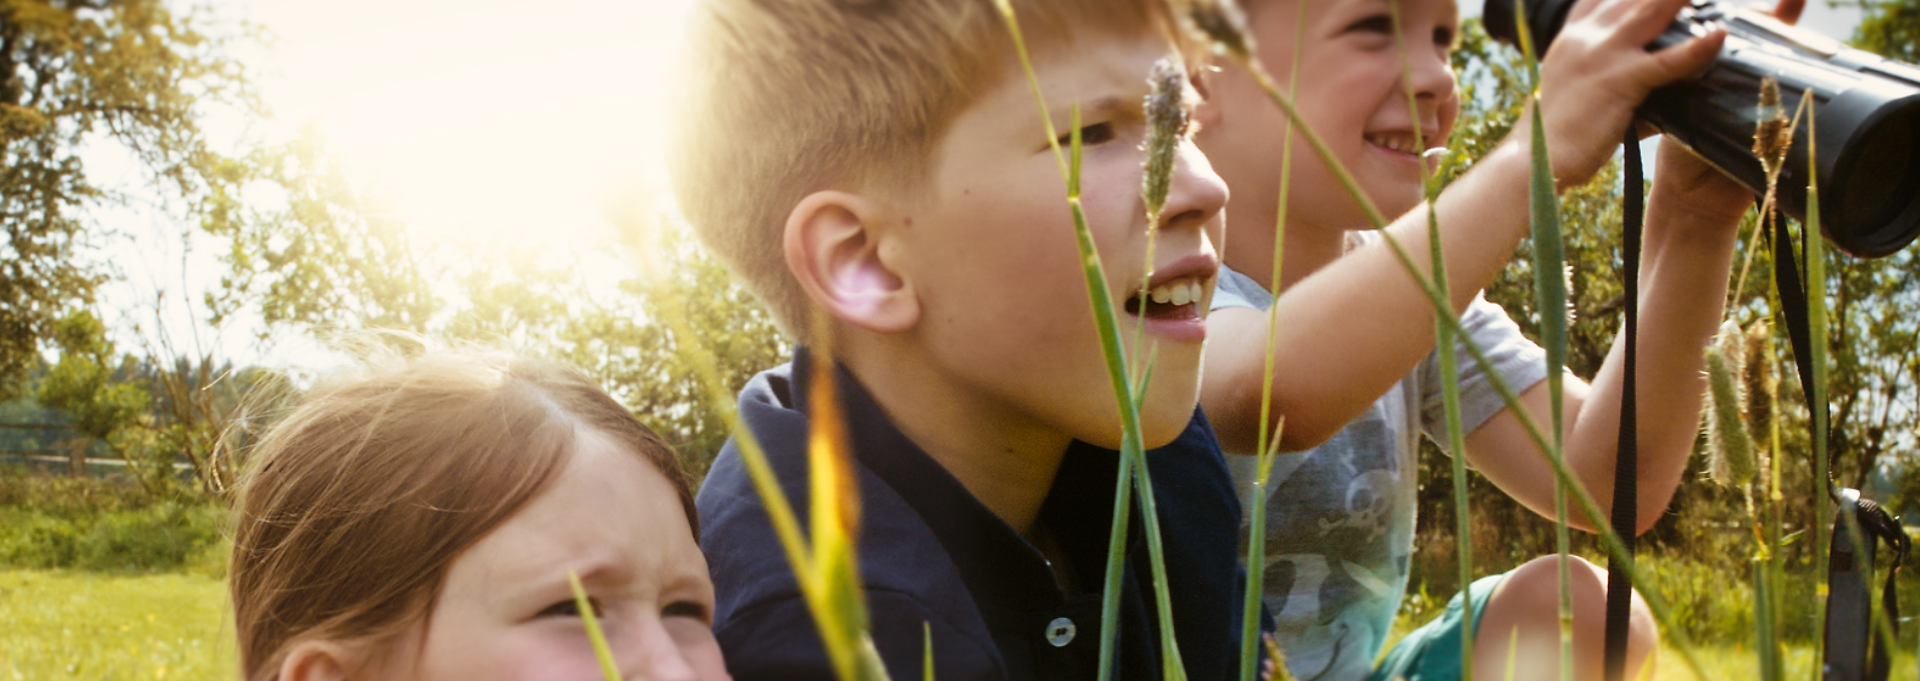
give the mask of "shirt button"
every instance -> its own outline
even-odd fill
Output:
[[[1077,629],[1072,620],[1064,617],[1053,619],[1047,626],[1046,633],[1048,642],[1055,647],[1065,647],[1074,639]]]

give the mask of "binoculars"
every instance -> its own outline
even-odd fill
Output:
[[[1815,123],[1812,141],[1804,118],[1796,127],[1777,181],[1776,201],[1781,210],[1799,220],[1806,216],[1809,179],[1818,179],[1822,233],[1837,247],[1855,257],[1874,258],[1892,254],[1920,236],[1920,68],[1847,47],[1831,39],[1787,25],[1759,11],[1722,6],[1710,0],[1695,0],[1648,48],[1659,49],[1706,33],[1717,24],[1729,33],[1719,56],[1702,72],[1654,91],[1637,111],[1639,118],[1672,137],[1759,196],[1767,190],[1767,173],[1753,149],[1756,127],[1775,113],[1760,105],[1762,82],[1770,77],[1778,85],[1780,108],[1790,117],[1803,97],[1811,97]],[[1537,57],[1545,54],[1576,0],[1520,0]],[[1494,38],[1518,46],[1515,0],[1487,0],[1484,7],[1485,30]],[[1814,178],[1809,178],[1809,147],[1813,150]]]

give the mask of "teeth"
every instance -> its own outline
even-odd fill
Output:
[[[1426,150],[1416,149],[1412,135],[1406,134],[1392,133],[1394,134],[1369,134],[1365,136],[1368,141],[1382,147],[1409,154],[1418,155]]]
[[[1180,306],[1201,301],[1204,295],[1204,287],[1200,281],[1192,279],[1183,279],[1161,284],[1150,290],[1148,294],[1154,303]]]

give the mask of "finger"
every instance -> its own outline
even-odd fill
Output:
[[[1625,19],[1617,34],[1637,45],[1644,45],[1660,35],[1676,18],[1680,10],[1688,5],[1691,0],[1648,0],[1638,4]]]
[[[1805,7],[1805,0],[1780,0],[1772,12],[1774,17],[1787,24],[1796,24]]]
[[[1724,29],[1716,28],[1707,34],[1651,53],[1650,67],[1645,73],[1645,80],[1641,81],[1650,90],[1697,74],[1712,62],[1723,46],[1727,35]]]
[[[1596,11],[1601,5],[1606,4],[1609,0],[1578,0],[1569,12],[1563,24],[1572,24],[1577,22]],[[1502,2],[1506,0],[1491,0]]]

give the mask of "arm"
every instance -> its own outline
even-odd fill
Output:
[[[1273,384],[1275,417],[1285,415],[1282,449],[1301,450],[1327,439],[1403,376],[1434,347],[1432,308],[1385,241],[1352,252],[1293,286],[1276,302],[1281,320]],[[1670,21],[1685,0],[1582,0],[1543,65],[1542,110],[1551,144],[1553,173],[1563,186],[1584,181],[1606,162],[1631,119],[1633,107],[1653,89],[1699,70],[1717,53],[1724,34],[1717,33],[1650,54],[1642,47]],[[1498,274],[1527,230],[1530,121],[1524,117],[1509,138],[1431,203],[1439,221],[1450,286],[1448,295],[1456,315]],[[1264,380],[1265,318],[1251,310],[1224,310],[1209,319],[1214,340],[1208,345],[1202,399],[1226,450],[1250,453],[1259,425],[1259,396]],[[1385,231],[1406,248],[1422,276],[1428,276],[1427,204],[1389,224]]]
[[[1751,195],[1672,142],[1664,142],[1659,153],[1655,187],[1649,201],[1642,275],[1638,407],[1639,462],[1637,532],[1644,532],[1659,519],[1681,479],[1696,435],[1705,384],[1703,352],[1721,320],[1740,216],[1752,201]],[[1570,376],[1564,385],[1564,439],[1568,464],[1603,511],[1610,511],[1624,363],[1624,342],[1618,338],[1590,386]],[[1469,461],[1515,499],[1545,516],[1552,516],[1553,473],[1513,413],[1503,410],[1468,437]],[[1549,389],[1544,381],[1521,393],[1521,400],[1538,425],[1549,428]],[[1588,531],[1595,525],[1575,508],[1568,521]]]
[[[1641,274],[1641,333],[1638,366],[1638,457],[1636,534],[1643,533],[1659,520],[1682,478],[1697,430],[1705,387],[1703,352],[1722,318],[1739,221],[1754,199],[1751,194],[1669,139],[1663,142],[1656,160],[1655,187],[1649,199]],[[1565,442],[1568,464],[1603,512],[1611,512],[1625,349],[1618,338],[1591,386],[1572,379],[1564,384]],[[1512,497],[1542,515],[1551,517],[1553,474],[1512,413],[1502,411],[1468,438],[1469,460]],[[1545,383],[1524,392],[1520,398],[1537,423],[1545,427],[1550,416]],[[1804,0],[1781,0],[1773,14],[1792,24],[1804,6]],[[1595,524],[1576,508],[1570,515],[1569,523],[1591,531]]]

